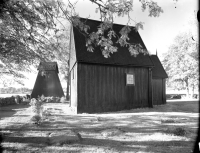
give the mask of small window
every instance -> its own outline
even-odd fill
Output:
[[[126,76],[126,85],[129,86],[135,85],[135,78],[134,74],[127,73]]]

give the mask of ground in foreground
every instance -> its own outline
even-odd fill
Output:
[[[50,111],[49,115],[44,118],[42,123],[38,126],[31,122],[30,107],[22,105],[2,107],[0,113],[1,118],[0,122],[1,132],[3,136],[3,140],[2,145],[4,149],[4,152],[81,152],[106,152],[113,153],[111,152],[152,153],[190,153],[193,149],[197,133],[199,112],[198,114],[199,106],[198,101],[194,102],[183,102],[172,102],[162,106],[156,106],[151,109],[148,108],[100,114],[91,114],[69,115],[65,114],[61,111]],[[66,137],[65,141],[53,141],[60,138],[59,136]]]

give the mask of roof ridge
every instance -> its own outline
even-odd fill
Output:
[[[96,21],[94,22],[99,22],[99,23],[103,22],[103,21],[92,19],[80,17],[79,18],[87,21],[88,20],[92,21],[92,22]],[[113,25],[123,26],[127,26],[126,25],[117,23],[113,23]],[[136,27],[134,26],[128,26],[134,28]]]

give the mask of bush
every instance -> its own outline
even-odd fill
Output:
[[[183,94],[166,94],[166,99],[170,100],[171,99],[180,99],[186,95]]]
[[[181,95],[174,95],[173,94],[172,99],[181,99]]]
[[[173,119],[164,119],[166,120],[162,119],[161,118],[161,123],[175,123],[177,122]]]
[[[32,122],[33,120],[34,124],[35,124],[39,125],[41,121],[41,116],[37,115],[34,115],[31,119]]]
[[[61,97],[60,101],[61,103],[65,103],[66,101],[65,97],[63,97],[65,96]]]
[[[35,99],[40,99],[42,102],[47,103],[60,103],[61,102],[61,98],[59,97],[46,97],[42,95],[42,96]]]
[[[40,99],[36,100],[38,99],[32,98],[30,104],[32,107],[32,111],[33,115],[31,120],[36,124],[39,125],[41,121],[43,112],[43,108],[42,107],[43,101]]]
[[[176,136],[185,136],[187,133],[185,129],[181,127],[176,127],[178,128],[167,129],[167,131],[165,131],[169,134],[172,134]]]
[[[185,136],[186,132],[187,134],[186,130],[180,127],[179,128],[175,128],[173,132],[174,132],[174,135],[181,136]]]

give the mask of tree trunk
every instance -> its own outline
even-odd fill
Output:
[[[185,80],[186,86],[186,97],[189,98],[189,86],[188,79]]]
[[[194,83],[192,86],[192,98],[196,97],[194,95]]]

